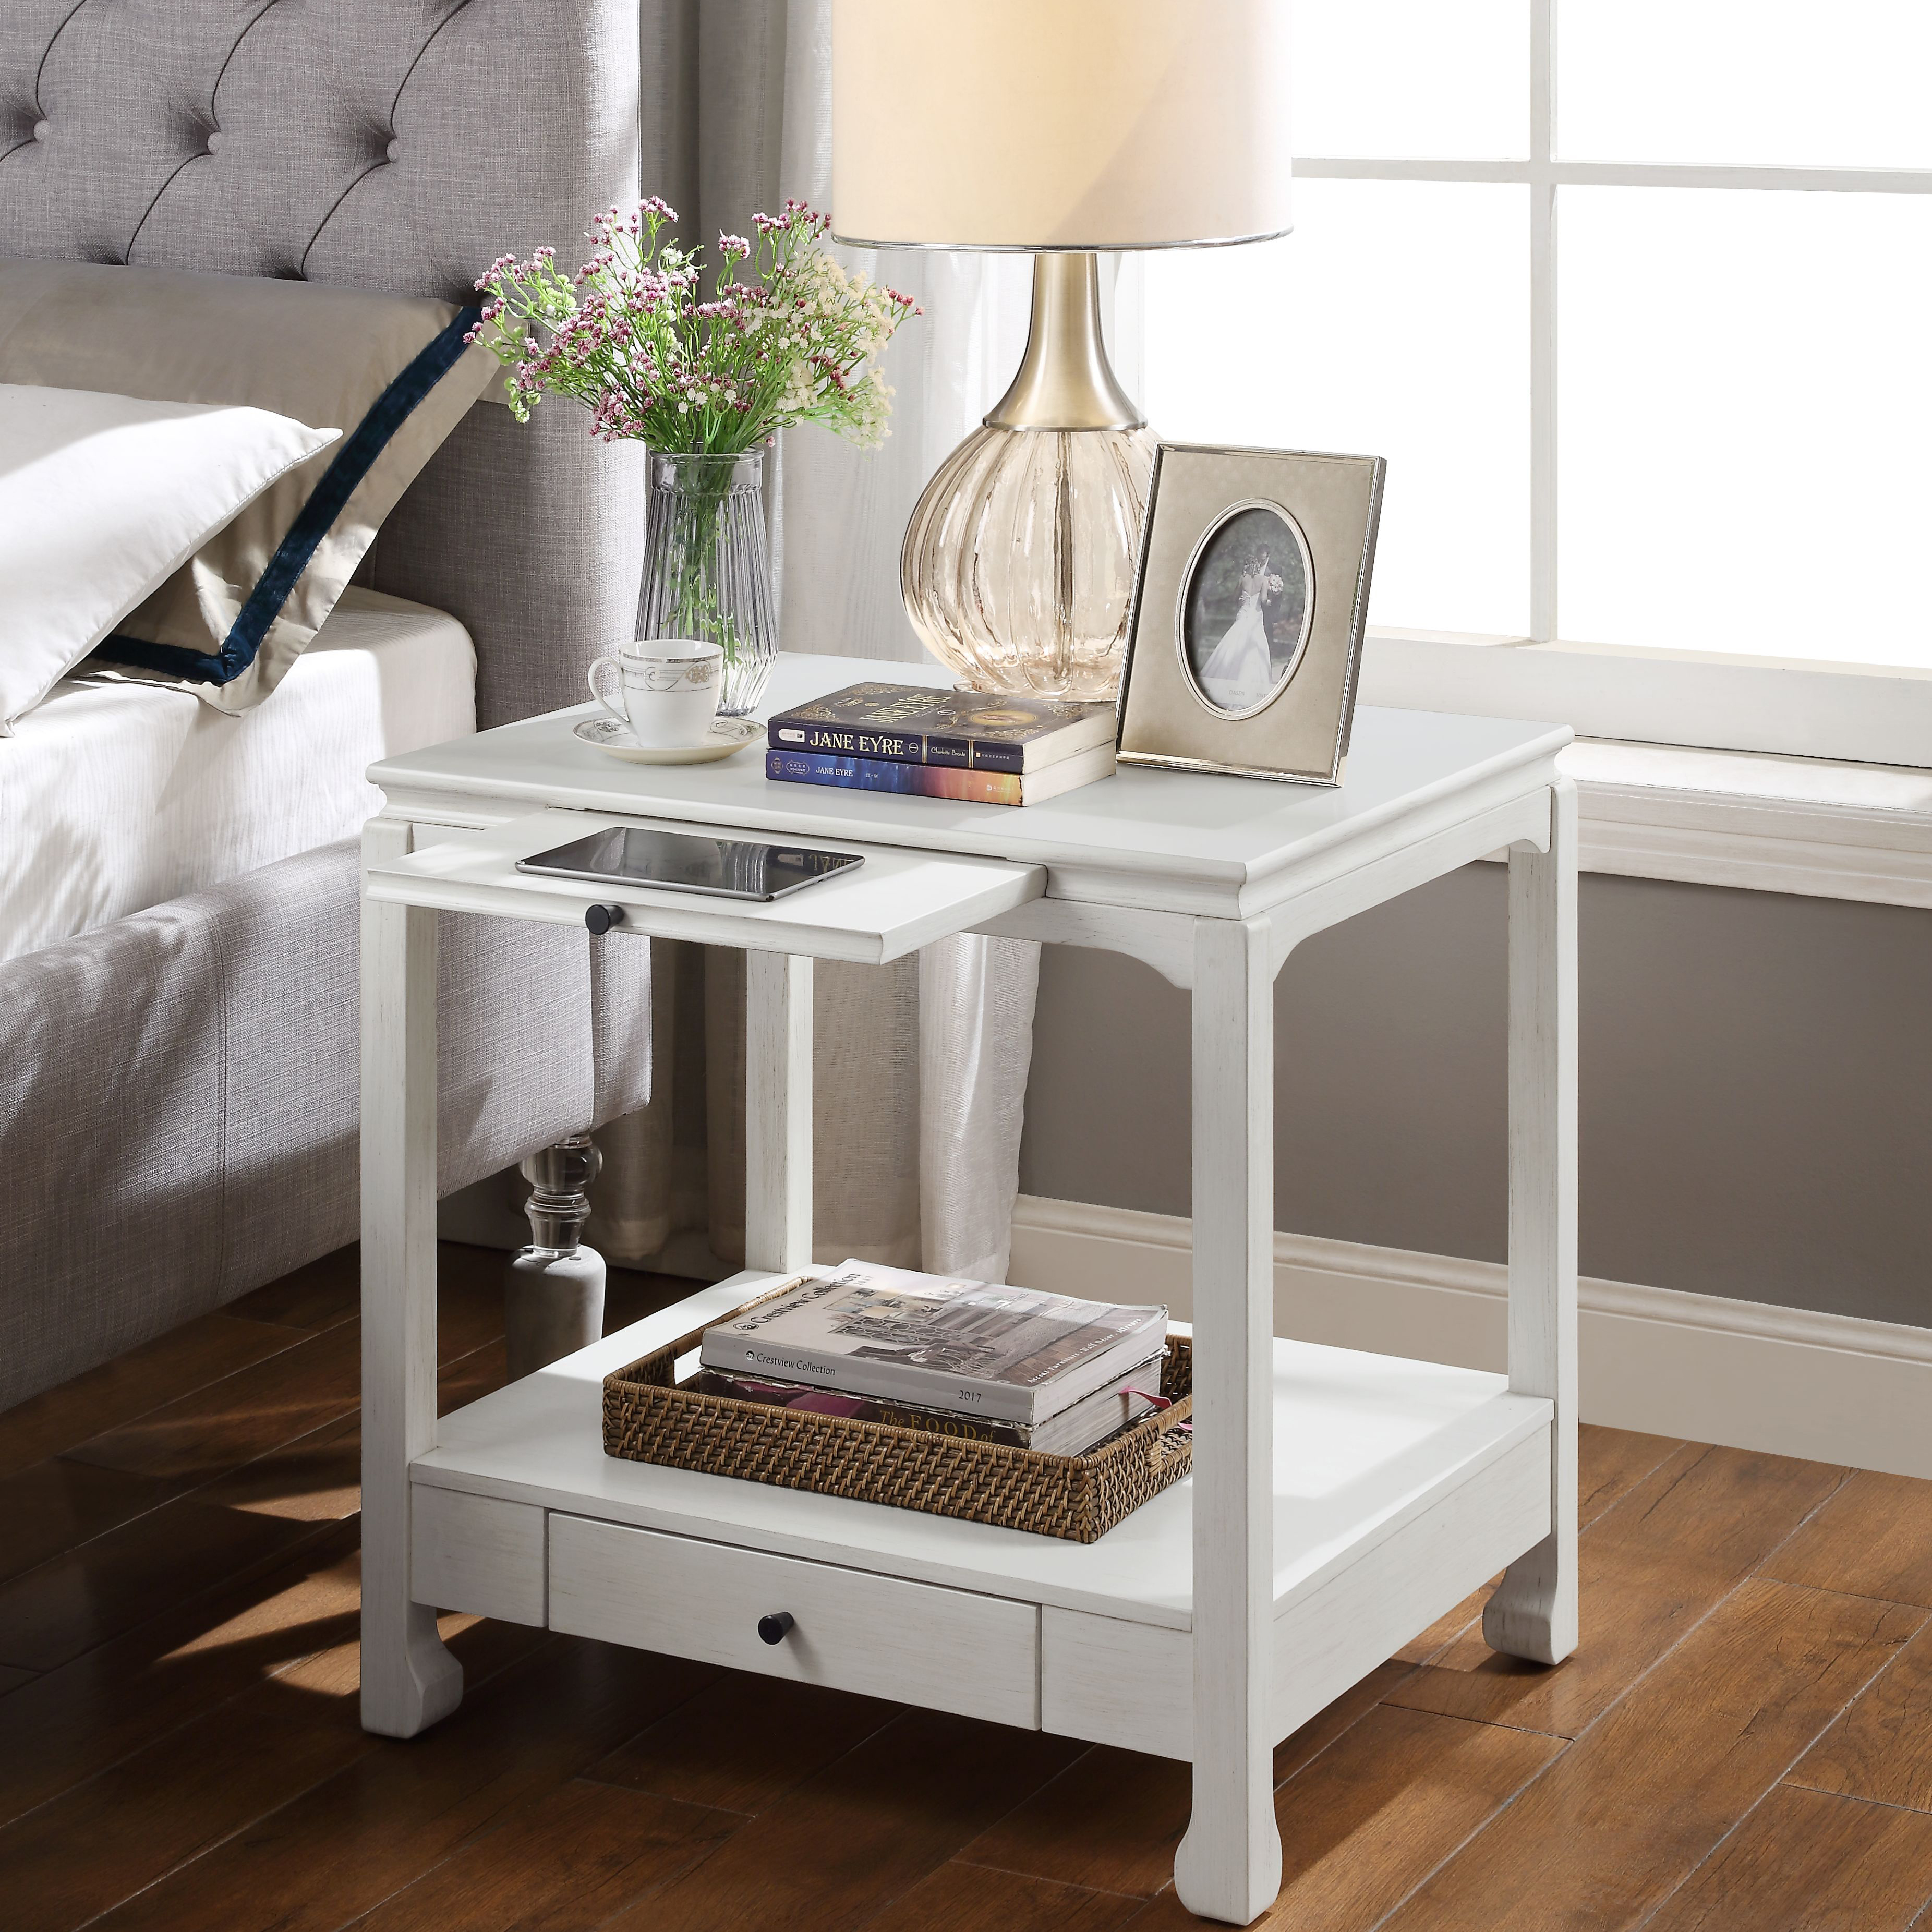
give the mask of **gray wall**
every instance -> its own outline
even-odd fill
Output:
[[[1588,1276],[1932,1326],[1932,912],[1586,874],[1580,908],[1580,1268]],[[1504,871],[1477,865],[1316,938],[1294,954],[1276,985],[1276,1226],[1302,1233],[1492,1261],[1505,1255]],[[1189,1211],[1187,998],[1146,968],[1116,955],[1045,949],[1020,1183],[1028,1193],[1186,1216]]]

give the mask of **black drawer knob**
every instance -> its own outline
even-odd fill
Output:
[[[762,1616],[757,1626],[758,1635],[766,1644],[776,1646],[795,1628],[795,1620],[790,1613],[781,1612]]]
[[[622,906],[614,904],[592,904],[587,908],[585,915],[585,923],[590,933],[601,936],[624,921],[625,914]]]

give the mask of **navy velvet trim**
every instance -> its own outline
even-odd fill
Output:
[[[294,521],[241,610],[218,656],[114,634],[98,646],[95,655],[108,660],[222,686],[232,680],[251,665],[264,637],[335,521],[401,425],[459,358],[481,311],[474,304],[466,308],[394,379],[340,449]]]

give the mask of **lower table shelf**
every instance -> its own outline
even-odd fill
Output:
[[[1177,1484],[1093,1545],[604,1456],[599,1408],[604,1375],[736,1306],[772,1276],[742,1274],[441,1420],[437,1448],[415,1462],[414,1591],[418,1600],[1182,1758],[1192,1755],[1192,1482]],[[1275,1343],[1274,1727],[1283,1736],[1550,1530],[1551,1403],[1509,1392],[1502,1376],[1280,1340]],[[758,1619],[781,1611],[794,1617],[795,1629],[776,1645],[758,1640]]]

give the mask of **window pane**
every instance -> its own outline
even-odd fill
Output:
[[[1528,153],[1528,10],[1522,0],[1298,0],[1292,88],[1294,152],[1311,156],[1460,158],[1522,157]]]
[[[1932,196],[1568,188],[1560,192],[1560,622],[1568,639],[1932,666],[1932,619],[1922,567],[1932,520],[1932,361],[1924,354],[1924,319],[1932,303]]]
[[[1248,247],[1160,252],[1145,256],[1144,400],[1150,423],[1168,439],[1382,454],[1390,465],[1370,614],[1377,627],[1442,628],[1520,635],[1527,625],[1527,190],[1514,186],[1311,181],[1296,184],[1296,232],[1280,242]]]
[[[1920,0],[1560,0],[1558,29],[1557,142],[1564,158],[1650,161],[1924,168],[1932,166],[1932,111],[1927,107],[1928,75],[1932,73],[1932,6]]]

